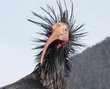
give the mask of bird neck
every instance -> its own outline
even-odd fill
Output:
[[[67,58],[68,58],[69,50],[68,52],[68,47],[65,45],[60,48],[58,50],[56,47],[52,47],[47,50],[47,54],[45,56],[44,63],[42,65],[38,64],[35,71],[34,72],[35,78],[39,80],[42,84],[44,86],[49,89],[65,89],[66,85],[67,78],[69,77],[70,68],[70,64]]]

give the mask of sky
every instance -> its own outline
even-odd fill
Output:
[[[38,20],[37,18],[32,15],[31,11],[33,11],[42,15],[43,15],[43,12],[38,8],[42,7],[46,7],[46,4],[48,4],[52,6],[56,9],[57,8],[55,2],[55,0],[0,0],[0,86],[3,86],[14,82],[27,75],[33,71],[36,64],[34,60],[35,59],[36,51],[31,49],[37,45],[32,41],[33,38],[37,38],[41,37],[37,35],[35,33],[37,30],[38,32],[42,29],[39,29],[39,27],[27,21],[26,18],[32,19],[34,20]],[[87,36],[81,41],[87,45],[86,47],[89,47],[101,41],[108,36],[110,36],[110,0],[73,0],[74,6],[74,14],[76,21],[76,25],[79,24],[83,24],[84,22],[85,26],[83,28],[88,32]],[[70,8],[70,0],[66,1],[69,8]]]

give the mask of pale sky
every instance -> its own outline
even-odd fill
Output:
[[[27,21],[26,18],[28,18],[38,20],[32,15],[31,11],[34,11],[42,15],[43,14],[39,8],[40,8],[40,6],[46,7],[46,3],[47,4],[54,6],[56,8],[55,0],[0,0],[0,86],[3,86],[12,83],[21,78],[32,72],[35,66],[34,60],[36,51],[32,50],[33,46],[34,48],[35,46],[34,42],[31,41],[33,37],[34,38],[39,38],[39,36],[36,36],[35,32],[40,30],[37,26]],[[89,46],[87,46],[87,47],[91,46],[103,40],[105,37],[110,36],[110,0],[73,0],[74,4],[74,13],[77,23],[78,24],[75,25],[84,23],[85,24],[84,29],[89,32],[88,34],[82,42]],[[69,8],[70,5],[69,0],[68,1],[66,0]]]

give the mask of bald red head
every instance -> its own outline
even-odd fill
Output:
[[[47,49],[50,44],[54,41],[57,40],[56,43],[57,48],[59,48],[64,44],[68,42],[69,38],[69,31],[68,27],[65,23],[59,22],[55,24],[54,24],[52,28],[52,33],[48,39],[44,47],[41,55],[40,62],[42,65],[44,57]]]

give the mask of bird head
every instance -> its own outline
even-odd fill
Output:
[[[49,49],[49,46],[52,44],[57,47],[57,49],[61,48],[63,45],[68,44],[68,48],[70,52],[71,53],[75,53],[76,49],[75,48],[79,46],[84,46],[78,42],[79,38],[84,36],[85,34],[85,32],[81,32],[81,30],[80,30],[84,25],[85,24],[75,26],[75,24],[76,20],[74,19],[73,10],[73,3],[71,0],[71,9],[70,14],[69,16],[69,12],[66,4],[64,0],[64,7],[62,7],[62,5],[60,1],[57,1],[58,8],[59,10],[59,14],[56,14],[56,13],[53,7],[49,7],[51,6],[47,5],[47,11],[45,8],[41,7],[41,9],[50,17],[44,16],[42,16],[32,11],[33,15],[34,15],[44,21],[45,23],[34,21],[29,19],[27,20],[33,23],[38,25],[44,29],[44,33],[40,33],[38,34],[44,35],[48,37],[48,39],[40,39],[36,41],[39,42],[45,42],[45,44],[37,47],[35,49],[43,48],[42,49],[42,51],[37,55],[39,60],[39,63],[42,64],[45,58],[45,56],[48,52],[47,53],[47,49]],[[65,9],[62,8],[66,7],[65,8]]]
[[[37,47],[34,49],[38,49],[40,48],[43,50],[37,55],[38,57],[40,65],[41,64],[43,64],[45,58],[47,53],[48,53],[47,50],[53,48],[49,46],[52,44],[54,44],[53,46],[57,47],[55,48],[62,50],[60,49],[63,45],[67,44],[67,47],[69,51],[68,54],[69,56],[69,53],[74,53],[74,55],[76,51],[76,47],[83,46],[78,40],[80,39],[78,38],[85,36],[85,33],[87,32],[81,32],[81,30],[80,30],[84,25],[85,24],[75,26],[75,24],[76,20],[74,19],[73,10],[73,3],[71,0],[71,9],[70,13],[69,13],[65,0],[64,3],[64,7],[62,7],[62,5],[60,1],[57,1],[58,8],[59,10],[59,14],[56,14],[56,13],[53,7],[49,7],[51,6],[47,5],[47,11],[45,8],[41,7],[41,8],[48,16],[48,17],[44,15],[45,16],[42,16],[32,11],[33,15],[34,15],[44,21],[42,22],[44,23],[35,21],[29,19],[27,20],[33,23],[38,25],[43,28],[44,33],[37,33],[43,35],[44,35],[48,37],[48,39],[40,39],[36,41],[36,40],[34,41],[39,42],[45,42],[45,44]],[[50,53],[51,55],[51,52]]]
[[[67,43],[69,40],[69,29],[67,25],[67,24],[60,22],[56,23],[52,26],[52,32],[46,43],[44,47],[41,55],[40,62],[42,64],[44,57],[44,56],[49,45],[53,42],[54,42],[54,43],[57,47],[57,49],[61,47],[62,45]]]

